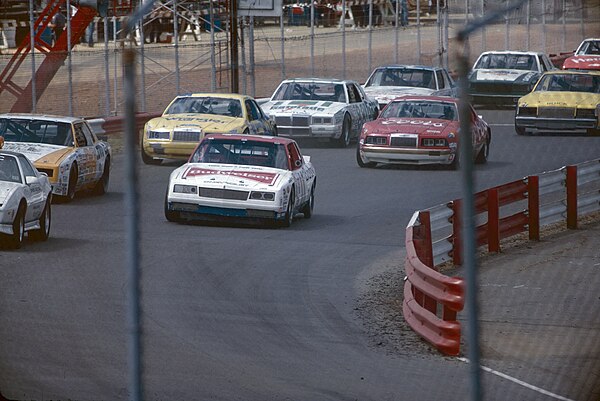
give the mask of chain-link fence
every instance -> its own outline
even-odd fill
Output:
[[[507,4],[502,0],[449,0],[446,8],[433,2],[432,8],[411,12],[407,27],[400,25],[395,15],[371,20],[374,26],[359,27],[352,25],[357,22],[338,18],[335,26],[306,26],[306,21],[297,22],[288,16],[259,23],[247,17],[241,20],[239,32],[239,91],[258,97],[268,97],[284,77],[320,77],[347,78],[364,82],[373,68],[385,64],[411,64],[442,65],[453,71],[454,34],[469,19],[477,18]],[[122,53],[124,46],[131,46],[137,50],[137,106],[139,111],[160,112],[178,93],[201,92],[229,92],[231,88],[229,35],[226,25],[194,31],[189,26],[187,33],[175,37],[171,34],[161,36],[162,43],[144,43],[139,32],[133,40],[115,40],[119,20],[96,20],[96,41],[92,48],[86,43],[77,44],[42,94],[32,92],[36,112],[90,117],[121,114],[123,110]],[[536,50],[552,54],[573,51],[583,38],[600,36],[600,3],[594,0],[536,0],[528,3],[502,20],[496,21],[469,39],[473,59],[483,50]],[[26,88],[34,70],[47,56],[38,51],[25,55],[10,81],[18,87]],[[0,93],[0,111],[10,111],[20,92],[5,86]],[[3,49],[0,58],[0,70],[5,71],[8,65],[14,62],[11,49]],[[389,4],[391,10],[399,9],[395,2]]]

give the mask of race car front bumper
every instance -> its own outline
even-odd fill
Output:
[[[590,130],[600,128],[600,122],[596,119],[570,118],[552,118],[528,117],[516,115],[515,120],[515,127],[532,133],[543,132],[560,132],[578,134],[586,134]]]
[[[397,148],[374,146],[366,146],[362,145],[360,149],[361,155],[365,162],[371,162],[395,164],[410,164],[415,165],[438,164],[450,164],[454,161],[456,154],[454,150],[450,149],[431,149],[409,148]]]

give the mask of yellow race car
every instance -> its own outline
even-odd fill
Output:
[[[600,134],[600,71],[563,71],[546,72],[539,80],[531,93],[519,99],[515,119],[515,129],[518,135],[547,132],[548,133]]]
[[[187,160],[204,135],[208,133],[253,134],[277,136],[275,123],[266,116],[253,98],[245,95],[233,94],[199,93],[195,94],[177,96],[167,107],[162,116],[150,120],[145,125],[141,143],[141,156],[144,163],[149,164],[158,164],[165,159]]]

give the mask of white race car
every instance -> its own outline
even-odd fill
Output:
[[[29,232],[29,236],[35,240],[45,241],[49,235],[51,220],[51,206],[52,188],[46,174],[40,173],[24,155],[14,152],[0,150],[0,234],[3,238],[2,242],[13,248],[20,248],[24,239],[25,232]],[[0,149],[3,141],[0,136]],[[7,237],[8,241],[3,240]]]
[[[275,91],[271,98],[264,103],[259,101],[263,110],[267,114],[275,121],[279,136],[336,140],[341,147],[347,147],[351,140],[359,136],[363,124],[376,118],[378,114],[378,105],[375,100],[367,96],[361,86],[354,81],[346,80],[309,78],[297,78],[283,81]]]
[[[377,100],[381,110],[392,100],[403,95],[424,95],[441,94],[456,97],[458,94],[457,87],[449,73],[445,68],[437,67],[414,65],[389,65],[376,68],[371,74],[364,85],[364,89],[367,95]]]
[[[302,156],[296,142],[287,138],[252,135],[226,134],[208,134],[199,144],[187,163],[174,170],[171,174],[165,200],[164,210],[166,219],[170,221],[240,219],[275,222],[289,228],[296,213],[301,211],[305,218],[310,218],[313,213],[316,182],[315,170],[308,156]]]

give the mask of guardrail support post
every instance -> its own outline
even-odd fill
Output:
[[[567,211],[567,228],[572,229],[577,229],[577,166],[566,166],[566,189]]]
[[[488,190],[488,213],[487,231],[488,237],[488,252],[500,252],[500,242],[499,219],[499,194],[497,188],[492,188]]]
[[[421,233],[420,237],[422,246],[420,250],[423,254],[418,254],[422,262],[428,267],[433,268],[434,262],[433,258],[432,239],[431,235],[430,212],[428,211],[421,211],[419,217]]]
[[[529,240],[539,241],[540,239],[539,205],[539,176],[528,176],[528,200],[529,236]]]
[[[428,267],[435,270],[434,264],[431,232],[430,215],[430,211],[421,211],[419,215],[419,220],[421,224],[420,229],[420,241],[421,245],[419,254],[418,255],[422,262]],[[436,300],[424,294],[423,294],[422,302],[422,306],[433,314],[437,314],[437,304]]]
[[[452,243],[453,247],[452,252],[453,264],[456,266],[462,265],[462,244],[461,237],[462,201],[461,199],[457,199],[451,203],[451,207],[453,211],[452,222],[453,229],[452,238]]]

